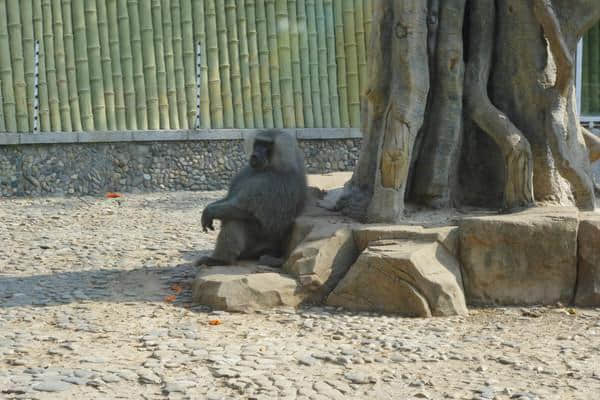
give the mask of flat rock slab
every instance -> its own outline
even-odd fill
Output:
[[[484,305],[521,305],[570,303],[574,297],[577,274],[577,243],[578,213],[576,209],[562,208],[536,208],[513,214],[466,218],[462,221],[460,227],[460,256],[466,297],[469,304]]]
[[[467,315],[467,310],[463,292],[460,268],[456,259],[437,241],[428,242],[418,241],[384,241],[374,243],[364,251],[342,280],[327,298],[327,304],[358,311],[374,311],[420,317],[458,315]]]
[[[373,225],[356,225],[354,228],[354,237],[358,251],[362,251],[368,247],[370,243],[381,240],[386,239],[422,241],[436,241],[443,245],[452,255],[457,255],[458,251],[458,228],[455,226],[433,227],[429,228],[418,225],[392,225],[377,224]]]
[[[579,231],[578,236],[578,284],[575,299],[575,304],[579,306],[600,306],[600,214],[596,213],[583,213],[580,217]]]
[[[43,381],[33,386],[33,390],[44,392],[61,392],[69,389],[73,386],[71,384],[58,380],[50,380],[46,381]]]
[[[251,312],[255,310],[282,306],[295,307],[303,300],[295,279],[279,272],[275,269],[259,266],[219,266],[201,269],[194,281],[191,300],[195,303],[209,306],[214,309],[238,312]]]

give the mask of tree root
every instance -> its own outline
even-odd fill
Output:
[[[576,161],[572,150],[567,143],[568,132],[563,119],[564,107],[573,85],[573,61],[561,30],[560,23],[554,11],[552,0],[532,0],[535,17],[541,26],[548,42],[549,48],[555,60],[557,68],[555,85],[545,90],[549,91],[546,117],[547,135],[549,144],[554,158],[561,175],[568,180],[571,185],[576,204],[579,209],[593,210],[595,205],[593,181],[582,165]]]
[[[505,162],[505,184],[503,208],[508,210],[532,205],[534,200],[533,195],[533,165],[531,148],[529,142],[523,134],[510,120],[505,114],[500,111],[491,103],[487,91],[494,45],[495,5],[494,0],[478,0],[471,2],[469,48],[465,79],[465,102],[468,113],[476,124],[488,134],[500,148]]]
[[[555,87],[561,95],[566,96],[572,85],[574,66],[573,60],[561,30],[560,23],[553,9],[551,0],[533,0],[533,10],[536,18],[542,27],[544,34],[548,41],[551,52],[554,56],[557,68]]]
[[[368,190],[362,190],[354,186],[347,186],[345,190],[344,194],[339,198],[335,206],[334,210],[340,212],[344,215],[349,217],[359,222],[367,222],[367,211],[372,195]]]

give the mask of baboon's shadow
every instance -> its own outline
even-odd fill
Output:
[[[189,306],[191,299],[191,284],[198,271],[191,263],[187,262],[171,267],[143,267],[125,270],[119,269],[100,269],[76,271],[68,271],[45,274],[22,276],[0,276],[0,308],[7,308],[25,306],[45,307],[80,302],[144,302],[167,301],[177,306]],[[200,256],[202,252],[190,252],[185,255],[185,259]]]

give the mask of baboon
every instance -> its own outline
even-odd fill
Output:
[[[278,130],[266,130],[258,133],[248,142],[249,162],[232,180],[225,198],[209,204],[202,213],[201,222],[204,232],[208,229],[214,230],[213,219],[221,220],[221,228],[213,254],[195,261],[195,265],[229,265],[240,259],[251,259],[260,258],[260,262],[273,266],[280,266],[283,262],[283,248],[289,236],[295,219],[304,208],[307,195],[307,184],[303,157],[294,137]]]

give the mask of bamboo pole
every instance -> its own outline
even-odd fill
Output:
[[[61,125],[62,130],[66,132],[72,131],[71,113],[70,109],[65,56],[65,45],[63,35],[64,34],[62,13],[60,0],[52,0],[51,4],[52,10],[52,26],[53,32],[55,60],[57,88],[59,103],[59,109]]]
[[[239,45],[237,25],[236,14],[236,7],[235,0],[225,0],[225,9],[228,44],[228,54],[230,62],[230,74],[232,94],[232,100],[234,116],[234,128],[245,128],[244,117],[243,100],[239,59]]]
[[[35,39],[40,41],[40,62],[39,82],[40,120],[40,129],[43,131],[51,131],[49,100],[48,85],[45,58],[45,48],[43,40],[43,17],[41,0],[33,0],[33,15],[34,35]]]
[[[218,129],[224,127],[223,103],[222,99],[220,74],[216,17],[216,8],[214,0],[206,0],[206,7],[205,11],[206,21],[206,35],[207,39],[206,48],[206,54],[208,70],[208,82],[210,99],[211,127]]]
[[[237,12],[237,21],[239,42],[240,68],[241,79],[244,116],[244,125],[248,128],[255,128],[256,126],[254,117],[255,113],[253,109],[252,86],[252,79],[250,71],[250,59],[248,37],[247,19],[244,0],[237,0],[236,8]]]
[[[72,1],[72,15],[75,51],[76,68],[77,76],[77,85],[78,89],[83,131],[94,131],[94,120],[93,116],[90,86],[90,81],[87,50],[87,43],[85,21],[84,5],[82,1]]]
[[[348,0],[343,2],[343,24],[345,48],[347,64],[348,96],[348,106],[350,122],[351,127],[360,127],[360,117],[359,78],[358,67],[357,46],[355,37],[354,6],[353,2]]]
[[[171,10],[173,33],[174,61],[175,61],[175,76],[177,100],[179,124],[179,129],[188,129],[187,109],[187,105],[185,89],[185,78],[183,58],[183,53],[181,15],[180,3],[179,0],[171,0]]]
[[[144,73],[142,44],[140,23],[139,14],[139,1],[135,0],[127,0],[130,29],[130,36],[132,55],[133,72],[136,101],[137,125],[140,130],[148,130],[148,115],[146,87]]]
[[[332,0],[324,0],[324,13],[325,19],[326,41],[327,63],[327,72],[331,111],[331,123],[333,127],[341,127],[340,116],[339,99],[337,87],[338,86],[337,75],[337,70],[335,48],[335,28],[333,14],[333,4]]]
[[[231,77],[227,36],[227,26],[224,2],[224,0],[216,0],[216,14],[217,32],[219,56],[221,84],[223,106],[224,126],[226,128],[233,128],[235,123],[233,108],[233,100],[231,86]]]
[[[126,1],[122,0],[117,0],[117,12],[119,23],[119,32],[120,58],[123,75],[123,86],[124,100],[126,111],[127,128],[133,130],[138,130],[136,103],[136,97],[133,64],[133,57],[130,38],[131,39],[129,19],[129,13]]]
[[[107,11],[107,5],[106,1],[100,0],[97,4],[98,31],[99,35],[100,51],[102,71],[102,76],[106,109],[107,127],[108,131],[113,131],[117,129],[116,114],[116,96],[113,79],[113,71],[111,55],[111,48],[109,36],[108,18]]]
[[[22,46],[22,39],[19,2],[18,0],[9,0],[7,5],[8,17],[7,19],[10,43],[10,56],[8,56],[12,61],[13,81],[16,106],[17,131],[21,132],[26,132],[30,130],[29,119],[29,115],[26,100],[26,86],[24,72],[24,60]],[[5,53],[2,57],[8,57]]]
[[[363,6],[363,10],[365,33],[365,47],[367,50],[367,55],[369,46],[371,29],[373,17],[373,0],[364,0]]]
[[[202,46],[198,41],[196,48],[196,115],[195,119],[194,128],[197,130],[201,128],[200,114],[201,82],[202,78],[201,77],[202,71],[201,73],[202,57]]]
[[[299,128],[304,127],[303,103],[302,94],[302,76],[300,63],[299,42],[298,25],[296,7],[296,0],[288,0],[287,8],[289,23],[291,57],[293,94],[294,102],[295,126]]]
[[[72,19],[72,13],[71,0],[62,0],[62,16],[64,27],[63,34],[65,53],[65,65],[67,77],[67,84],[69,95],[69,102],[72,131],[82,131],[82,117],[77,80],[78,80],[76,68],[76,59],[74,45],[74,37]]]
[[[277,43],[280,71],[280,82],[283,124],[284,127],[295,127],[295,114],[293,84],[291,56],[290,39],[290,24],[288,16],[287,4],[287,0],[275,0],[275,20],[277,28]]]
[[[590,99],[588,86],[590,82],[590,68],[591,66],[589,62],[590,56],[591,46],[589,38],[589,34],[585,36],[583,42],[584,49],[583,50],[582,73],[582,81],[581,112],[580,110],[581,115],[585,115],[589,113]]]
[[[151,5],[150,0],[143,0],[138,2],[138,17],[140,22],[141,44],[144,83],[146,91],[146,104],[147,110],[148,128],[152,130],[156,130],[160,128],[160,122],[161,118],[159,110],[159,102],[158,93],[157,74],[155,50],[154,46],[153,21]]]
[[[264,0],[256,0],[255,6],[258,52],[261,89],[263,120],[265,128],[272,128],[275,126],[274,121],[273,105],[271,97],[271,80],[269,64],[269,51]],[[248,10],[251,16],[252,7],[250,2]]]
[[[600,26],[596,25],[588,34],[588,40],[590,45],[589,58],[589,63],[588,65],[590,69],[589,76],[589,113],[596,113],[600,111]]]
[[[60,101],[58,95],[57,70],[55,64],[54,38],[53,25],[52,5],[50,0],[42,0],[43,34],[43,40],[46,53],[45,59],[46,67],[48,94],[50,117],[50,126],[52,131],[58,132],[63,130],[61,120]]]
[[[187,108],[187,115],[188,127],[193,128],[196,114],[196,70],[195,66],[196,54],[196,43],[194,43],[193,30],[192,11],[191,0],[180,0],[181,5],[183,49],[185,88]]]
[[[347,77],[346,54],[344,42],[343,6],[341,1],[334,1],[334,19],[335,29],[336,51],[338,87],[340,115],[340,120],[341,126],[346,128],[350,126],[350,121],[348,103],[348,90]]]
[[[2,82],[0,80],[0,132],[6,132],[6,126],[4,117],[3,106],[2,86]],[[1,25],[1,21],[0,23]]]
[[[114,96],[115,129],[120,130],[127,130],[127,116],[125,104],[123,82],[123,74],[121,64],[121,59],[119,37],[119,25],[118,12],[116,0],[107,0],[107,19],[109,28],[108,31],[109,53],[111,61],[111,68]]]
[[[164,55],[165,62],[167,99],[169,114],[169,129],[179,129],[179,123],[176,87],[175,78],[175,66],[173,46],[173,29],[171,11],[171,0],[162,0],[161,3],[162,15]]]
[[[149,0],[138,1],[137,17],[139,21],[141,40],[140,44],[143,80],[146,91],[146,116],[149,129],[155,130],[160,128],[160,116],[158,106],[158,85],[156,79],[156,57],[154,53],[154,38],[152,26],[152,11]],[[135,11],[133,17],[135,19]]]
[[[305,0],[296,0],[299,38],[299,47],[301,76],[303,100],[303,105],[304,127],[309,128],[315,127],[313,111],[312,95],[310,73],[310,54],[308,44],[308,26],[306,14],[306,5]]]
[[[93,116],[94,120],[94,128],[98,131],[107,131],[107,115],[103,77],[103,72],[101,55],[96,7],[96,0],[85,0],[85,19],[88,59]]]
[[[277,25],[274,0],[265,0],[265,4],[269,53],[269,57],[271,81],[271,97],[273,108],[274,126],[277,128],[281,128],[284,126],[282,109],[280,77],[280,69],[277,34]]]
[[[200,128],[210,128],[211,126],[210,104],[208,76],[207,54],[206,31],[205,23],[206,23],[204,0],[197,0],[192,3],[194,16],[194,41],[196,45],[200,45],[200,53],[201,51],[200,63]]]
[[[17,132],[16,108],[13,81],[13,77],[10,53],[9,33],[7,21],[7,7],[6,0],[0,0],[0,74],[1,90],[3,94],[3,100],[0,105],[3,110],[5,127],[8,132]]]
[[[34,90],[33,99],[33,122],[32,133],[39,133],[40,128],[39,123],[39,104],[40,106],[39,97],[39,80],[40,42],[39,40],[35,40],[34,45],[34,79],[33,86]]]
[[[28,119],[30,126],[33,120],[34,68],[34,38],[32,1],[22,1],[20,4],[20,14],[22,33],[22,38],[24,65],[24,72],[27,96],[26,100],[28,115]]]
[[[261,87],[260,75],[259,54],[257,38],[255,4],[255,0],[238,0],[238,7],[245,6],[247,40],[248,44],[248,57],[251,92],[252,109],[254,121],[252,126],[256,128],[264,128],[263,112],[262,108]]]
[[[164,36],[162,22],[163,18],[162,13],[161,0],[152,0],[151,8],[152,18],[152,26],[154,38],[154,43],[156,71],[157,82],[159,115],[160,120],[159,125],[160,129],[170,129],[170,120],[168,99],[167,92],[167,82],[164,45]]]
[[[366,89],[367,79],[366,49],[365,44],[365,28],[363,4],[365,0],[354,0],[355,4],[355,35],[357,46],[357,55],[359,83],[359,103],[360,101],[360,94]]]
[[[332,127],[332,115],[330,101],[330,93],[328,72],[327,63],[327,43],[324,5],[323,0],[316,0],[315,8],[315,12],[317,31],[317,40],[318,46],[317,50],[318,58],[319,84],[320,88],[322,112],[323,116],[323,127]]]
[[[313,104],[313,114],[315,123],[315,127],[321,128],[324,127],[323,118],[323,111],[322,99],[319,75],[318,41],[317,36],[315,10],[315,0],[307,0],[306,3],[307,28],[309,45],[309,59],[311,86],[311,93]]]

